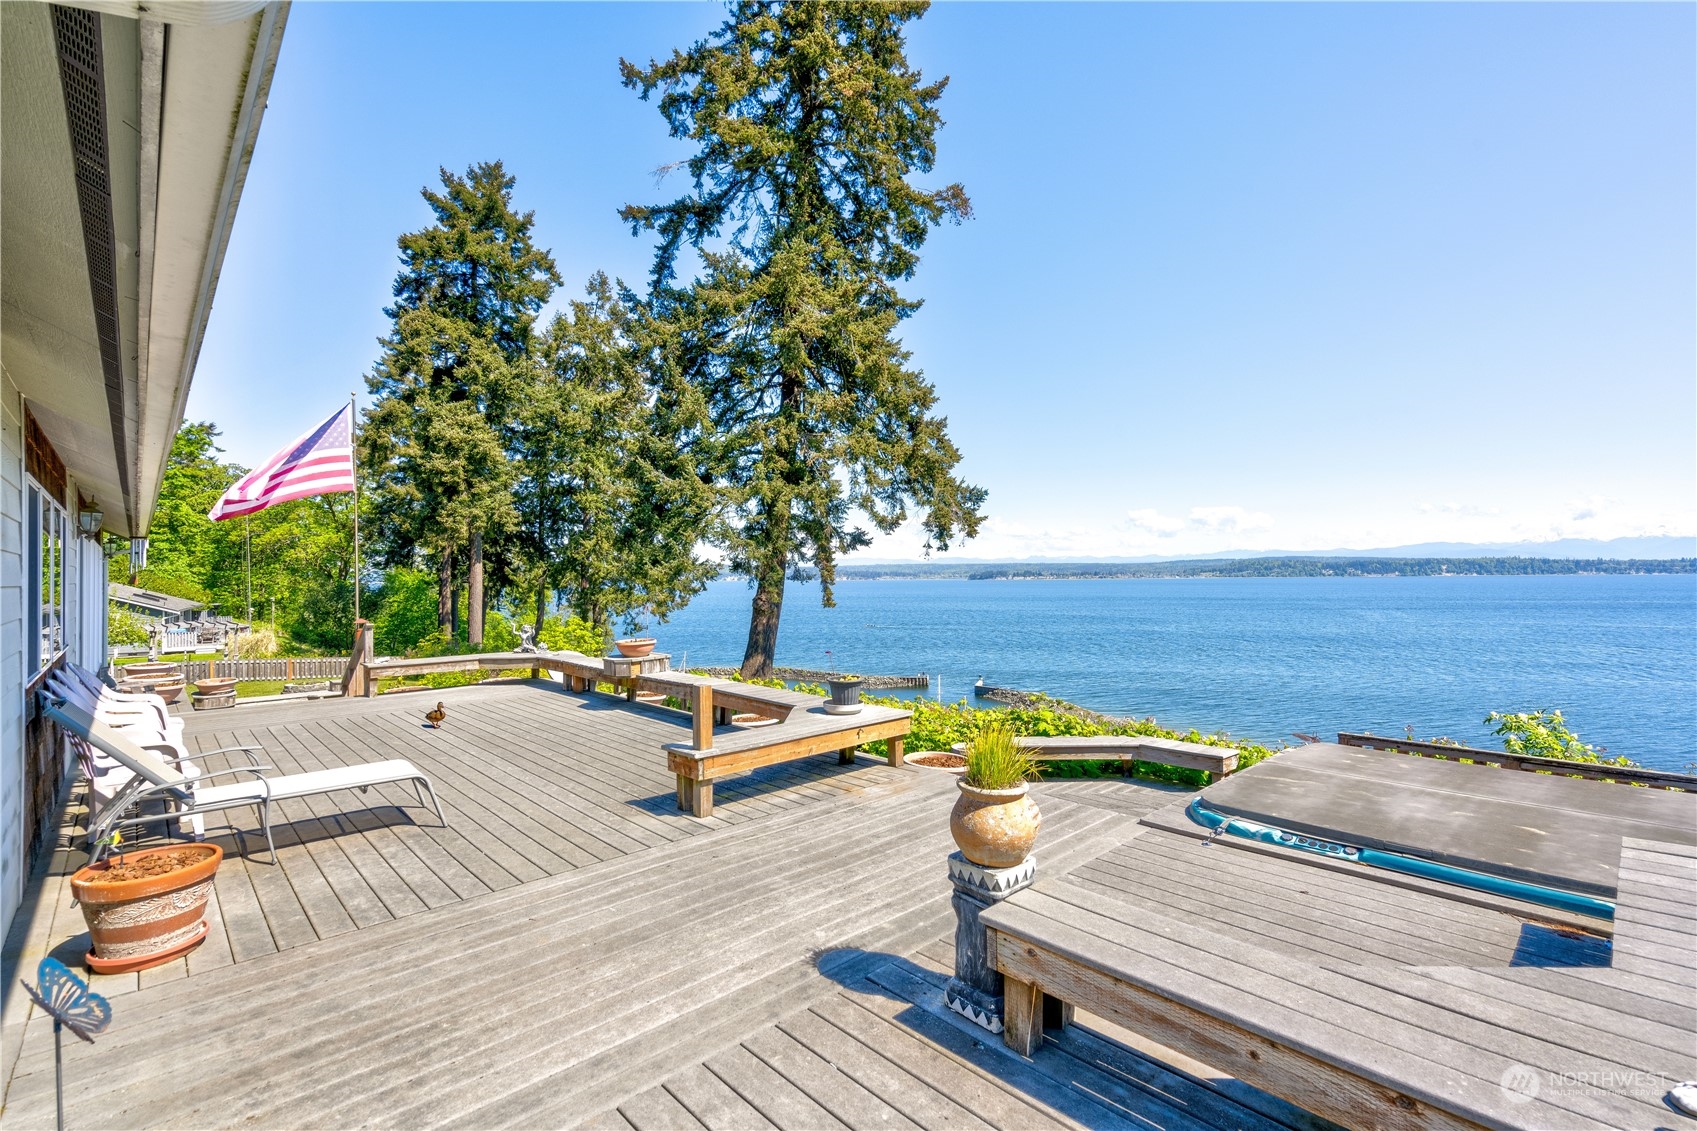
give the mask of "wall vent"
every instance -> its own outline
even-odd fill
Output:
[[[86,10],[54,5],[50,6],[71,147],[93,309],[119,479],[126,515],[131,518],[130,455],[128,451],[117,283],[115,230],[113,216],[100,14]]]

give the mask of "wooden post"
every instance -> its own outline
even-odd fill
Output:
[[[206,678],[209,680],[216,678],[215,664],[216,662],[214,658],[209,658],[207,662],[208,664],[208,673]]]
[[[704,683],[695,685],[692,706],[692,740],[695,750],[704,750],[711,749],[713,745],[714,713],[712,685]]]
[[[293,662],[293,658],[285,658],[285,670],[284,677],[285,681],[292,681],[294,677]]]
[[[897,735],[886,740],[888,764],[892,766],[905,766],[905,736]]]
[[[1043,1036],[1043,995],[1034,983],[1020,981],[1010,976],[1003,976],[1003,1007],[1004,1041],[1009,1048],[1025,1057],[1032,1057],[1041,1047]]]
[[[690,809],[693,816],[700,818],[712,816],[714,787],[712,779],[689,779]]]
[[[355,624],[355,633],[350,664],[350,678],[345,685],[344,694],[348,696],[361,695],[368,698],[376,695],[377,681],[371,677],[370,667],[373,661],[373,634],[371,622],[359,619]]]
[[[843,765],[854,765],[856,748],[855,746],[849,746],[838,751],[838,764]]]

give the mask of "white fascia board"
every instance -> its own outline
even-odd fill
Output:
[[[217,23],[166,23],[161,34],[151,36],[143,24],[141,82],[150,82],[149,50],[163,50],[162,93],[154,89],[157,129],[156,158],[143,142],[138,161],[156,165],[151,218],[146,211],[147,187],[142,189],[141,293],[145,298],[143,348],[140,360],[132,503],[136,529],[148,528],[170,448],[184,408],[233,222],[259,129],[287,17],[288,3],[268,3],[246,19]],[[148,91],[142,98],[145,121]]]

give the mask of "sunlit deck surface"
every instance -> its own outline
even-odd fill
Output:
[[[1316,1127],[1320,1122],[1285,1103],[1086,1014],[1028,1061],[942,1005],[954,927],[945,868],[953,778],[925,767],[891,768],[866,754],[844,767],[829,753],[723,781],[712,819],[680,814],[661,744],[687,739],[688,715],[524,681],[378,698],[250,705],[187,716],[190,749],[254,743],[278,773],[405,756],[431,776],[449,819],[445,829],[401,787],[287,803],[275,819],[279,864],[270,865],[250,812],[207,830],[229,853],[217,877],[210,938],[185,959],[136,975],[92,979],[114,1003],[114,1027],[93,1046],[66,1041],[67,1118],[72,1125],[111,1127],[1052,1127]],[[1038,871],[1313,962],[1441,963],[1498,969],[1511,993],[1514,965],[1606,963],[1606,952],[1534,930],[1514,916],[1421,891],[1372,884],[1277,857],[1226,850],[1138,820],[1188,797],[1184,791],[1127,780],[1077,780],[1035,786],[1044,816]],[[7,1128],[50,1127],[54,1118],[52,1030],[16,988],[44,952],[78,967],[88,940],[64,879],[85,856],[65,847],[81,814],[74,796],[60,849],[37,877],[7,945],[4,1044]],[[448,706],[445,726],[428,730],[422,715],[440,698]],[[1290,904],[1297,891],[1325,915]]]

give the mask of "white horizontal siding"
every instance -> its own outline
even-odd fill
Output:
[[[23,458],[21,396],[9,377],[0,369],[0,938],[4,935],[20,905],[27,876],[29,831],[25,817],[23,740],[24,657]]]

